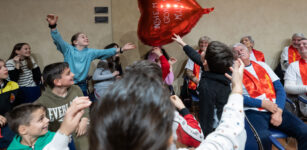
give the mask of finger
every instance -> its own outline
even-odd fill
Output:
[[[232,80],[232,76],[231,76],[227,73],[225,73],[225,76],[230,80]]]
[[[229,67],[230,71],[233,72],[234,68],[233,67]]]

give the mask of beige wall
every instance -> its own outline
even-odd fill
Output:
[[[206,35],[210,37],[214,40],[218,40],[230,45],[234,44],[239,41],[242,36],[251,35],[255,41],[255,49],[262,50],[265,55],[266,61],[271,67],[275,67],[276,65],[283,47],[289,44],[289,39],[294,32],[301,32],[307,35],[306,29],[307,25],[307,19],[304,19],[307,13],[306,6],[307,6],[306,1],[302,0],[230,0],[196,0],[204,8],[215,7],[215,11],[208,15],[204,15],[190,33],[184,37],[185,41],[192,46],[196,46],[199,37]],[[137,29],[138,19],[140,15],[138,11],[137,0],[113,0],[112,3],[113,9],[112,13],[113,19],[113,37],[115,41],[121,40],[126,41],[130,39],[136,43],[139,48],[137,52],[131,52],[127,58],[128,62],[131,62],[150,49],[150,47],[145,46],[137,40]],[[177,44],[173,43],[165,46],[165,47],[170,55],[175,57],[179,60],[174,66],[174,71],[176,76],[179,77],[175,82],[176,90],[182,84],[182,80],[180,78],[185,62],[187,58],[180,47]]]
[[[50,31],[46,19],[46,14],[53,13],[59,15],[58,28],[64,40],[70,43],[70,39],[72,35],[78,32],[82,32],[86,33],[90,41],[90,47],[97,48],[102,48],[108,43],[112,42],[111,20],[108,24],[95,24],[94,21],[95,14],[94,9],[95,6],[110,6],[110,0],[96,1],[98,0],[0,0],[0,37],[1,45],[0,58],[7,59],[11,52],[14,45],[19,42],[25,42],[29,43],[32,49],[32,53],[38,62],[42,70],[45,65],[55,62],[63,61],[63,57],[61,53],[57,51],[50,36]],[[109,14],[103,15],[96,15],[97,16],[111,16],[111,10],[109,10]]]
[[[57,13],[60,17],[58,27],[64,39],[68,41],[73,34],[79,31],[85,32],[88,36],[90,40],[90,47],[101,48],[112,41],[120,43],[121,45],[127,42],[134,42],[138,47],[136,50],[125,53],[121,58],[124,66],[132,63],[136,60],[138,60],[151,48],[142,44],[137,37],[137,28],[139,15],[137,0],[33,0],[0,0],[0,39],[2,47],[0,53],[1,58],[7,59],[15,43],[20,42],[26,42],[30,43],[33,52],[38,61],[41,68],[50,63],[63,60],[62,55],[56,51],[49,34],[45,17],[49,13]],[[195,47],[199,37],[205,35],[209,36],[214,40],[218,40],[230,45],[239,41],[240,37],[247,35],[253,36],[255,43],[255,48],[263,51],[265,55],[267,62],[270,66],[275,67],[281,51],[284,46],[289,44],[289,39],[294,32],[300,32],[307,34],[305,27],[307,24],[305,17],[307,3],[303,0],[218,0],[198,0],[201,6],[206,7],[215,7],[215,11],[208,15],[204,15],[190,33],[184,37],[185,41]],[[165,46],[170,55],[175,57],[179,60],[174,66],[175,76],[180,77],[183,66],[187,58],[180,47],[173,43]],[[109,6],[113,8],[109,13],[110,21],[108,24],[94,24],[94,6]],[[181,80],[177,80],[174,85],[181,83]]]

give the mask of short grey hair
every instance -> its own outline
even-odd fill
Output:
[[[244,44],[240,43],[237,43],[233,45],[233,48],[235,48],[239,46],[241,46],[245,49],[248,50],[248,49]]]
[[[199,45],[201,41],[207,41],[209,44],[211,42],[211,38],[207,36],[203,36],[199,38],[198,45]]]
[[[292,35],[292,39],[295,37],[305,38],[303,33],[295,33]]]
[[[242,43],[244,38],[248,38],[250,42],[254,44],[254,41],[252,37],[248,35],[249,36],[244,36],[240,39],[240,43]]]

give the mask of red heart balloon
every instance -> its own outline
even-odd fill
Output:
[[[207,14],[214,10],[214,8],[205,9],[201,8],[199,4],[194,0],[138,0],[138,5],[140,10],[141,16],[139,20],[138,29],[138,35],[140,40],[144,43],[151,46],[161,46],[172,42],[171,37],[175,34],[183,36],[190,32],[191,30],[196,24],[200,18],[203,14]]]

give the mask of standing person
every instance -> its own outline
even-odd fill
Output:
[[[271,133],[269,128],[275,128],[285,133],[291,137],[297,138],[298,145],[298,150],[307,150],[307,144],[306,142],[307,138],[307,125],[301,120],[285,109],[284,108],[285,103],[286,99],[286,94],[282,85],[278,77],[267,64],[257,61],[250,61],[250,54],[247,48],[243,44],[239,43],[233,46],[233,50],[238,54],[238,56],[243,62],[245,66],[243,77],[243,85],[244,106],[245,114],[257,132],[261,140],[264,149],[268,150],[272,149],[272,144],[270,138]]]
[[[119,56],[117,55],[110,57],[105,60],[100,60],[94,73],[92,78],[94,82],[94,91],[95,97],[97,100],[101,98],[101,97],[111,84],[113,84],[116,78],[119,77],[120,73],[121,71],[122,73],[121,66],[119,60]],[[114,43],[113,43],[106,46],[105,49],[113,48],[117,48],[119,47],[118,44]]]
[[[198,53],[191,47],[184,42],[180,36],[174,35],[175,37],[172,39],[182,46],[184,51],[189,58],[193,60],[196,64],[200,65],[203,72],[200,80],[199,87],[199,101],[200,112],[199,114],[200,124],[205,137],[209,134],[214,131],[213,127],[214,119],[214,108],[218,109],[217,110],[217,117],[220,121],[224,105],[227,103],[228,97],[231,91],[230,84],[230,80],[224,76],[225,73],[230,72],[229,67],[233,65],[234,56],[230,48],[226,45],[218,41],[213,41],[209,44],[205,55],[201,55]]]
[[[307,40],[306,38],[302,38],[299,43],[299,45],[300,45],[298,49],[301,57],[300,59],[290,64],[285,74],[285,91],[289,94],[297,94],[304,99],[307,99],[306,93],[307,93],[307,45]],[[299,105],[300,111],[303,115],[303,116],[307,117],[307,105],[301,102],[299,102]]]
[[[29,44],[27,43],[17,43],[14,47],[10,56],[7,62],[6,61],[6,66],[9,72],[9,76],[10,80],[17,82],[19,84],[21,93],[22,94],[21,99],[22,97],[21,103],[28,103],[33,102],[40,97],[41,93],[40,87],[41,83],[41,72],[39,67],[34,59],[31,55],[31,48]]]
[[[258,61],[265,62],[265,58],[263,53],[261,51],[254,49],[254,41],[251,36],[245,36],[240,39],[240,43],[244,44],[248,49],[250,53],[250,59],[254,61]]]
[[[0,60],[0,149],[6,149],[9,145],[13,139],[15,133],[8,127],[7,123],[7,119],[5,116],[6,113],[13,109],[13,107],[17,105],[19,102],[19,91],[19,87],[17,83],[13,81],[10,81],[6,80],[8,77],[8,71],[5,65],[5,61],[1,59]]]
[[[80,87],[85,96],[89,95],[87,94],[87,85],[86,80],[90,67],[91,62],[95,59],[104,59],[113,56],[118,53],[122,53],[125,51],[136,48],[134,47],[136,46],[130,43],[125,44],[122,48],[113,48],[105,50],[94,49],[92,48],[88,48],[89,42],[87,36],[83,33],[79,32],[73,35],[71,39],[71,45],[63,40],[61,36],[56,27],[57,25],[58,16],[51,14],[47,15],[47,21],[51,30],[51,36],[58,50],[62,53],[64,57],[64,61],[70,65],[71,70],[75,75],[74,79],[74,83]]]
[[[290,46],[286,46],[283,50],[282,54],[281,55],[280,62],[282,70],[283,71],[285,72],[290,64],[296,61],[301,59],[299,58],[301,58],[298,50],[300,46],[300,44],[299,43],[302,38],[304,38],[304,34],[300,33],[295,33],[292,35],[291,44]]]

